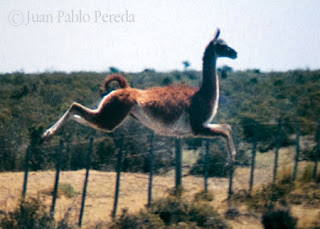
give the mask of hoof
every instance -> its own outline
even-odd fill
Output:
[[[41,142],[47,141],[51,139],[53,137],[53,133],[49,130],[45,131],[45,132],[41,137]]]
[[[234,164],[234,159],[232,158],[228,158],[228,159],[225,165],[224,164],[224,168],[231,168]]]

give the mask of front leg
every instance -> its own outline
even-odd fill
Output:
[[[236,151],[233,139],[232,129],[230,125],[226,124],[209,124],[197,130],[195,133],[197,137],[211,138],[215,137],[220,136],[224,137],[227,141],[228,151],[229,155],[228,160],[228,164],[232,164],[235,160],[236,155]]]

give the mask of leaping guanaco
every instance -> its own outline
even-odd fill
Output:
[[[203,58],[203,76],[202,83],[199,89],[184,85],[172,85],[164,87],[156,87],[143,90],[130,87],[128,82],[121,74],[114,74],[106,77],[105,81],[102,86],[105,91],[110,81],[117,81],[120,88],[105,95],[96,109],[89,109],[78,103],[74,102],[65,113],[57,122],[44,132],[41,139],[46,140],[53,136],[66,122],[70,117],[79,123],[109,132],[111,132],[121,125],[129,116],[136,118],[141,123],[161,135],[181,137],[188,136],[208,138],[219,136],[226,137],[229,154],[229,163],[235,159],[236,151],[233,141],[231,125],[225,124],[210,124],[217,112],[219,100],[219,79],[217,73],[216,64],[218,57],[227,57],[233,59],[237,58],[237,52],[226,44],[222,39],[218,39],[220,32],[218,28],[213,40],[209,42],[205,50]]]

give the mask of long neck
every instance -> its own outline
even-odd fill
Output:
[[[216,101],[219,97],[219,80],[217,75],[216,66],[217,57],[214,55],[210,53],[210,54],[206,51],[203,58],[203,75],[202,84],[199,90],[206,94],[207,98]]]

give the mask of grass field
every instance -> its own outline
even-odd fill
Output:
[[[111,220],[110,214],[113,207],[116,173],[112,172],[103,172],[91,170],[90,173],[83,223],[85,228],[90,228],[100,222],[106,222]],[[128,208],[130,213],[136,212],[143,208],[147,202],[148,174],[130,173],[122,173],[121,178],[120,193],[118,209],[118,215],[123,208]],[[64,218],[65,214],[69,214],[69,219],[73,222],[77,223],[79,215],[81,202],[81,196],[85,175],[85,170],[77,171],[62,171],[60,177],[60,184],[63,183],[72,185],[75,191],[75,196],[68,198],[62,195],[57,199],[56,212],[55,217],[58,219]],[[0,210],[5,211],[13,210],[16,206],[21,196],[24,174],[21,172],[13,173],[0,173]],[[53,188],[55,175],[55,171],[43,171],[39,172],[30,172],[28,183],[28,187],[27,196],[38,197],[42,199],[46,205],[51,206],[52,197],[48,194]],[[257,153],[255,179],[255,189],[272,182],[273,163],[274,155],[272,151],[264,154]],[[223,214],[228,208],[227,196],[228,182],[228,178],[209,178],[209,189],[214,195],[214,199],[211,203],[217,211]],[[238,206],[241,213],[239,217],[234,220],[229,220],[229,223],[235,228],[262,228],[260,221],[260,215],[253,212],[249,212],[245,206]],[[174,170],[165,175],[154,177],[153,196],[154,199],[164,197],[167,193],[168,189],[174,187]],[[183,179],[183,186],[185,190],[185,198],[193,198],[194,194],[203,189],[203,177],[185,176]],[[299,227],[304,227],[306,223],[316,218],[319,214],[319,209],[312,209],[301,206],[292,206],[292,213],[299,218]],[[236,192],[242,189],[248,189],[250,168],[246,167],[238,167],[235,172],[234,181],[234,191]],[[280,170],[293,165],[294,147],[280,149],[279,166]],[[194,163],[198,154],[192,151],[186,151],[184,155],[184,164]],[[305,166],[305,161],[299,165],[300,172]],[[187,169],[183,172],[187,174]]]

